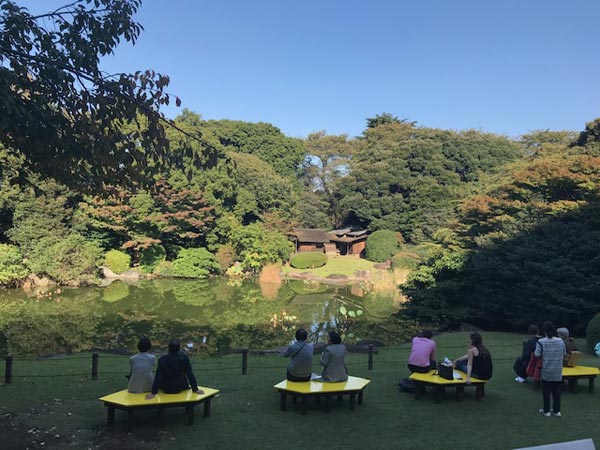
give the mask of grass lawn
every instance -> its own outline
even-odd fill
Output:
[[[326,277],[332,274],[341,274],[352,278],[357,270],[372,270],[374,263],[360,258],[352,257],[328,256],[327,263],[321,267],[313,269],[298,269],[288,266],[283,268],[284,272],[288,273],[292,272],[297,273],[309,273],[319,277]]]
[[[369,377],[372,381],[365,391],[364,403],[353,412],[348,410],[347,399],[342,403],[333,402],[333,412],[325,413],[317,403],[309,403],[308,415],[303,415],[290,401],[287,412],[279,411],[279,397],[271,386],[284,377],[286,360],[276,356],[250,356],[248,376],[241,376],[240,355],[206,359],[195,357],[191,359],[200,384],[221,389],[221,396],[213,401],[211,419],[203,419],[201,406],[192,427],[186,425],[183,409],[166,409],[163,421],[159,423],[153,412],[139,412],[133,434],[125,432],[126,414],[117,410],[116,427],[108,431],[105,425],[106,410],[96,397],[125,388],[128,365],[126,357],[101,355],[99,381],[90,381],[88,376],[70,375],[89,372],[91,358],[87,354],[59,360],[31,361],[15,360],[13,384],[0,386],[0,448],[7,450],[23,448],[126,449],[353,449],[506,449],[592,437],[600,445],[598,402],[600,393],[588,394],[586,384],[575,394],[563,392],[563,418],[543,417],[537,411],[541,404],[541,392],[534,390],[531,384],[519,385],[513,381],[512,364],[521,349],[522,335],[503,333],[484,333],[484,339],[494,358],[494,378],[486,388],[486,398],[476,402],[474,388],[466,389],[463,402],[456,402],[450,390],[441,404],[434,404],[431,393],[416,401],[412,395],[398,392],[396,385],[401,377],[408,375],[405,367],[409,345],[383,349],[375,356],[374,371],[367,371],[367,355],[351,354],[346,362],[352,375]],[[437,336],[439,358],[464,355],[468,338],[465,332]],[[600,359],[586,354],[581,365],[600,366]]]

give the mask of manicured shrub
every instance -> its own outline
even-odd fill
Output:
[[[131,257],[127,254],[121,251],[113,249],[107,252],[105,256],[104,265],[109,269],[116,274],[120,274],[124,272],[130,268],[131,262]]]
[[[398,251],[398,240],[394,232],[387,230],[378,230],[368,236],[366,243],[366,259],[370,261],[379,262],[383,262],[393,257]]]
[[[588,324],[586,334],[587,344],[591,352],[599,341],[600,343],[600,312],[592,318]]]
[[[181,249],[172,266],[173,270],[173,276],[185,278],[203,278],[207,277],[211,274],[219,273],[220,267],[214,255],[204,248],[192,248],[188,249]]]
[[[314,268],[324,266],[327,262],[327,255],[322,252],[304,252],[293,255],[290,260],[290,263],[292,267],[300,269]]]
[[[0,285],[12,285],[17,283],[28,275],[28,271],[23,262],[23,257],[18,247],[5,244],[0,244]]]
[[[142,271],[146,273],[153,273],[158,264],[166,260],[166,253],[165,249],[162,245],[158,244],[159,245],[153,245],[148,248],[140,250],[140,257],[139,261],[141,266]]]

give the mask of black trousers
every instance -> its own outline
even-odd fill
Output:
[[[521,357],[518,357],[515,362],[513,366],[513,370],[517,375],[518,376],[524,379],[528,378],[527,377],[526,370],[526,365],[524,365],[522,360]]]
[[[310,375],[303,377],[299,377],[292,374],[291,374],[288,369],[287,372],[286,379],[290,381],[299,382],[303,382],[312,380],[311,379],[311,375]]]
[[[562,381],[548,381],[542,380],[543,405],[544,413],[550,412],[550,398],[552,395],[552,410],[555,414],[561,411],[561,389]]]
[[[431,370],[436,368],[436,366],[435,361],[431,361],[430,366],[425,367],[408,364],[408,368],[411,373],[413,372],[422,373],[427,373]]]

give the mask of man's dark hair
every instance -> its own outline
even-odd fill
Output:
[[[422,336],[425,338],[430,339],[434,336],[433,335],[432,331],[428,329],[424,329],[422,332]]]
[[[175,353],[179,352],[180,348],[180,343],[179,341],[174,339],[169,342],[168,347],[169,353]]]
[[[300,341],[304,341],[307,339],[308,335],[306,330],[302,329],[298,329],[295,334],[295,336],[296,340]]]
[[[528,328],[529,335],[536,336],[539,334],[539,329],[537,325],[533,324],[531,324]]]
[[[544,333],[548,338],[555,337],[557,336],[556,328],[554,324],[549,321],[543,322],[542,329]]]
[[[137,347],[140,352],[146,352],[150,350],[151,346],[151,342],[149,338],[145,336],[144,336],[142,337],[141,337],[138,343]]]
[[[330,339],[332,344],[341,344],[342,340],[340,335],[336,332],[332,331],[329,334],[329,339]]]

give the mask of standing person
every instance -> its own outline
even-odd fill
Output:
[[[539,329],[537,325],[531,324],[528,329],[530,337],[524,345],[521,357],[517,358],[513,366],[513,369],[517,376],[514,380],[519,383],[523,383],[527,381],[527,377],[526,370],[531,358],[532,353],[534,353],[539,337]]]
[[[411,372],[426,373],[435,368],[436,348],[436,342],[432,338],[433,334],[431,330],[425,329],[420,334],[420,336],[415,336],[412,340],[411,352],[408,361],[408,368]]]
[[[198,388],[196,379],[193,373],[188,355],[180,351],[180,342],[177,340],[171,340],[168,346],[169,353],[159,358],[158,365],[151,393],[146,396],[148,400],[154,398],[160,389],[164,392],[170,394],[178,393],[191,388],[194,393],[199,394],[205,393]]]
[[[153,373],[156,357],[152,354],[148,353],[151,347],[151,342],[149,338],[144,335],[138,342],[138,346],[139,353],[133,356],[129,359],[130,365],[130,372],[128,386],[128,391],[131,393],[142,393],[151,391],[154,379]]]
[[[284,357],[290,357],[290,363],[287,370],[287,380],[300,382],[305,381],[310,381],[312,373],[312,364],[314,349],[313,344],[307,342],[308,335],[305,329],[298,329],[295,334],[296,342],[289,346],[282,355]]]
[[[536,357],[542,357],[541,381],[543,394],[543,409],[539,409],[540,413],[547,417],[554,416],[561,416],[561,394],[563,359],[566,352],[565,344],[561,338],[557,337],[556,328],[552,322],[547,321],[543,323],[542,330],[545,335],[545,337],[539,339],[534,353]],[[550,396],[552,396],[552,413],[550,406]]]
[[[324,366],[321,377],[322,381],[337,382],[346,381],[348,378],[347,369],[345,365],[344,359],[347,352],[346,346],[342,343],[341,336],[337,333],[333,331],[329,333],[329,344],[323,352],[320,362],[321,365]]]
[[[483,340],[481,334],[477,332],[470,333],[470,345],[467,351],[467,354],[455,360],[454,364],[457,369],[466,373],[466,384],[470,384],[472,377],[483,380],[487,380],[491,379],[493,371],[492,359],[489,351],[483,344]]]

